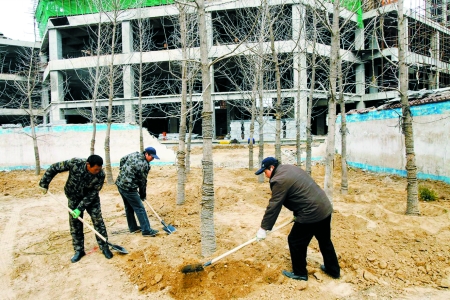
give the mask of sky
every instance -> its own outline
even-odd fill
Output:
[[[34,0],[0,0],[0,32],[6,37],[16,40],[31,41],[35,41],[33,30],[33,23],[34,17],[33,6]],[[418,5],[424,0],[404,0],[405,7],[413,7]],[[40,40],[39,35],[36,40]]]
[[[33,24],[34,17],[33,12],[33,6],[34,0],[0,0],[0,31],[5,37],[16,40],[29,41],[34,41]],[[39,40],[40,38],[36,39]]]

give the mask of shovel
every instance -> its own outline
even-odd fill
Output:
[[[124,254],[128,254],[128,251],[124,248],[118,245],[111,244],[108,240],[104,237],[90,225],[86,222],[80,217],[76,218],[83,223],[85,225],[92,231],[100,238],[105,242],[113,249],[119,252]],[[60,202],[56,198],[52,193],[48,192],[47,193],[52,196],[53,199],[57,202],[63,207],[67,209],[70,213],[74,213],[73,212],[71,209]]]
[[[159,216],[152,207],[147,201],[148,200],[144,200],[144,203],[149,207],[159,220],[164,227],[163,228],[164,231],[168,234],[170,234],[176,231],[176,228],[173,226],[169,224],[166,224]]]
[[[184,266],[181,271],[183,273],[187,273],[203,271],[205,267],[209,266],[221,259],[227,256],[248,245],[256,241],[256,237],[248,241],[223,254],[203,264],[196,264]],[[286,226],[294,221],[295,220],[290,220],[290,221],[283,224],[275,228],[271,231],[269,233],[276,231]]]

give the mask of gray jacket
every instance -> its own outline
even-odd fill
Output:
[[[271,230],[277,219],[283,205],[288,209],[292,211],[298,223],[313,223],[321,221],[330,215],[333,209],[331,203],[325,193],[309,175],[305,171],[298,167],[293,165],[280,165],[273,170],[270,180],[270,187],[272,192],[272,196],[267,207],[261,225],[262,229]]]
[[[134,152],[123,157],[120,161],[120,171],[118,176],[116,180],[116,184],[120,189],[128,191],[134,191],[138,190],[141,199],[145,199],[146,195],[147,177],[150,170],[150,165],[147,161],[144,154],[141,152]]]

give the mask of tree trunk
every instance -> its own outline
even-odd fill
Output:
[[[417,174],[417,169],[415,161],[414,141],[413,132],[412,116],[408,99],[408,67],[406,63],[406,55],[408,43],[407,36],[407,20],[404,16],[403,9],[403,0],[398,0],[398,27],[399,61],[400,93],[402,109],[402,130],[404,135],[406,160],[407,182],[407,202],[406,215],[419,215],[418,187]]]
[[[179,130],[179,139],[177,155],[177,175],[178,179],[177,184],[177,199],[176,201],[177,205],[181,205],[185,203],[185,185],[186,181],[185,160],[185,154],[186,126],[186,122],[187,114],[186,116],[187,96],[187,56],[186,35],[187,31],[186,24],[186,13],[185,6],[181,4],[178,4],[180,25],[181,49],[182,53],[181,78],[182,82],[181,99],[180,125]]]
[[[312,130],[311,132],[312,109],[314,98],[315,83],[316,69],[316,53],[317,33],[315,30],[313,33],[312,49],[311,66],[311,75],[309,97],[307,107],[306,142],[306,158],[305,169],[308,174],[311,175],[312,146]],[[313,28],[315,28],[317,24],[317,18],[315,14],[313,16]]]
[[[142,105],[143,83],[143,70],[144,66],[143,65],[143,54],[144,50],[143,45],[143,40],[144,36],[142,28],[143,25],[141,19],[137,21],[140,22],[139,27],[139,71],[138,94],[138,107],[139,129],[139,133],[140,131],[139,139],[140,151],[142,152],[144,151],[143,126],[143,116],[142,112],[143,108]],[[140,14],[140,10],[139,8],[139,12]]]
[[[106,179],[108,184],[112,185],[114,184],[114,180],[112,172],[111,164],[110,151],[110,142],[112,119],[112,104],[114,96],[114,82],[115,78],[114,57],[115,53],[116,33],[117,25],[116,21],[113,21],[112,39],[111,46],[111,58],[109,72],[109,93],[108,102],[107,125],[107,129],[106,129],[104,146],[105,152],[105,171]]]
[[[331,44],[330,63],[330,97],[328,105],[328,129],[326,155],[326,165],[324,185],[324,190],[331,202],[333,202],[333,172],[335,148],[335,126],[336,116],[337,78],[340,46],[339,25],[339,16],[340,0],[335,0],[333,4],[333,19],[331,36],[332,36]]]
[[[254,166],[254,158],[253,160],[254,154],[254,138],[255,132],[254,128],[256,119],[257,118],[256,103],[257,88],[258,81],[257,83],[257,78],[255,75],[254,79],[251,97],[251,114],[250,133],[248,145],[249,149],[249,164],[248,168],[249,170],[253,170]]]
[[[97,116],[96,107],[96,101],[98,97],[98,90],[100,82],[100,61],[101,29],[101,13],[100,18],[98,24],[97,38],[96,61],[96,65],[94,82],[94,86],[92,104],[91,108],[92,120],[92,124],[93,128],[90,147],[90,153],[91,155],[95,154],[96,131]]]
[[[344,96],[342,66],[342,61],[339,61],[339,87],[340,85],[339,99],[341,114],[341,127],[340,131],[341,135],[341,194],[347,195],[348,191],[347,165],[346,160],[347,156],[346,149],[346,138],[347,134],[346,117],[346,113]]]
[[[27,91],[28,105],[30,112],[29,114],[30,118],[30,122],[31,134],[33,142],[33,146],[35,159],[35,175],[40,175],[40,158],[38,145],[37,140],[37,136],[35,126],[35,122],[33,110],[32,92],[33,92],[35,85],[30,82],[31,80],[35,80],[36,76],[34,73],[38,68],[36,68],[38,62],[35,59],[35,49],[32,47],[31,52],[29,66],[27,82]]]
[[[298,76],[297,98],[296,103],[296,116],[295,120],[296,134],[296,158],[297,164],[300,168],[301,166],[301,152],[302,154],[301,147],[301,83],[300,85],[301,79],[301,69],[302,67],[300,57],[300,52],[301,51],[297,52],[298,58],[297,72]]]
[[[192,144],[191,143],[192,139],[193,125],[194,120],[193,107],[192,100],[192,96],[190,93],[189,100],[188,109],[189,113],[189,117],[188,134],[186,146],[185,169],[185,174],[189,174],[190,170],[190,160],[191,148]]]
[[[264,118],[264,64],[265,61],[263,56],[264,54],[264,45],[266,33],[266,17],[268,9],[267,1],[263,1],[263,4],[260,23],[261,25],[259,35],[258,43],[257,74],[256,73],[258,99],[255,101],[259,101],[259,108],[257,113],[258,115],[259,129],[258,133],[259,137],[258,158],[259,166],[264,158],[264,127],[265,123]],[[258,175],[258,182],[263,183],[265,179],[264,177],[264,173]]]
[[[202,255],[205,257],[210,255],[216,251],[216,244],[214,222],[214,176],[212,150],[213,127],[211,95],[210,68],[208,53],[207,31],[205,5],[204,0],[196,0],[198,12],[199,31],[200,43],[201,68],[202,78],[203,100],[202,125],[203,131],[203,156],[202,163],[203,175],[202,190],[201,213],[201,235]]]
[[[277,89],[276,94],[277,92],[277,100],[275,110],[276,123],[275,138],[275,158],[282,164],[281,149],[281,113],[282,115],[281,106],[281,78],[279,66],[278,56],[277,52],[275,48],[275,39],[273,31],[273,23],[272,25],[273,20],[271,20],[270,12],[267,13],[269,22],[270,42],[271,49],[273,64],[274,62],[276,85]]]

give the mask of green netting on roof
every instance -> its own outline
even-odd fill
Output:
[[[112,11],[113,9],[111,1],[78,0],[39,0],[35,14],[36,20],[38,24],[40,36],[42,37],[47,26],[48,19],[54,17],[59,17],[97,13],[100,11]],[[174,0],[120,0],[120,9],[126,9],[140,7],[149,7],[170,4],[174,2]],[[103,7],[101,10],[95,3],[102,2]]]
[[[344,7],[349,10],[356,13],[357,15],[357,21],[358,27],[362,28],[364,27],[363,22],[363,12],[361,0],[341,0],[341,6]]]

